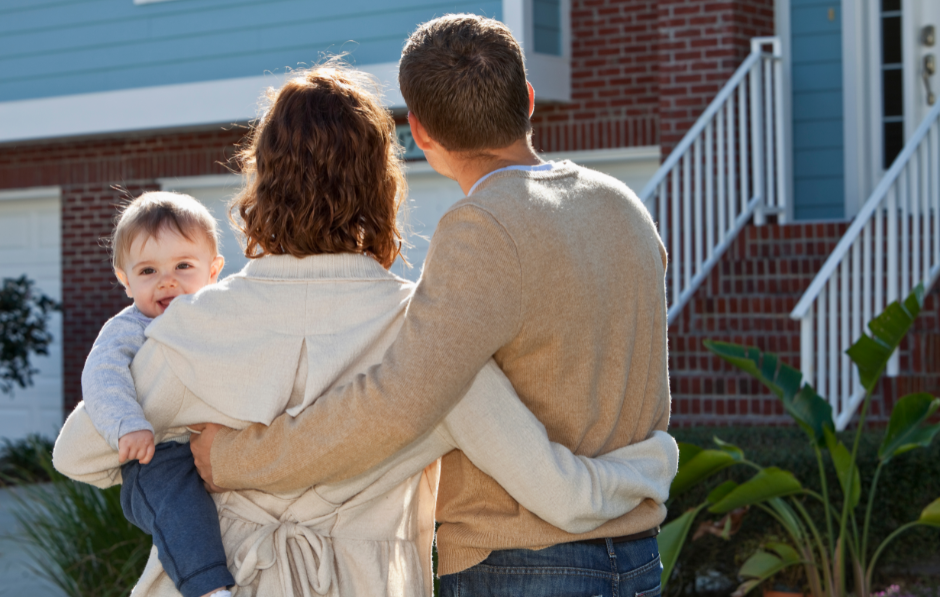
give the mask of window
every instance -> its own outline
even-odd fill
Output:
[[[904,115],[903,111],[904,99],[903,79],[902,26],[901,0],[882,0],[881,20],[882,64],[883,147],[884,161],[883,168],[889,168],[904,146]]]
[[[534,34],[534,48],[535,52],[557,56],[562,56],[562,27],[561,0],[533,0]]]

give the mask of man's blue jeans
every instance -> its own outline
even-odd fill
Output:
[[[606,545],[578,543],[561,544],[541,550],[507,550],[495,551],[483,562],[460,573],[442,576],[440,584],[442,597],[657,597],[661,594],[660,579],[662,570],[656,538],[652,537],[621,543],[612,543],[608,538]]]
[[[152,536],[161,564],[184,597],[199,597],[215,589],[234,585],[235,581],[227,567],[216,506],[206,490],[195,466],[190,444],[170,441],[157,445],[153,459],[145,466],[134,460],[122,466],[123,485],[121,491],[121,503],[126,519]]]

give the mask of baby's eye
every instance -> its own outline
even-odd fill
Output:
[[[188,269],[192,268],[192,265],[188,263],[181,263],[177,265],[177,269]]]
[[[141,275],[147,275],[155,273],[155,269],[147,267],[149,268],[144,268],[138,273]]]

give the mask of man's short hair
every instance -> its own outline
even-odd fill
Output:
[[[399,67],[400,89],[409,109],[418,119],[431,137],[449,151],[473,152],[505,147],[530,135],[529,99],[523,53],[518,43],[505,25],[496,20],[469,14],[451,14],[421,24],[406,42]]]
[[[123,269],[131,247],[136,239],[142,234],[148,239],[153,238],[165,230],[174,231],[190,241],[203,240],[208,243],[214,257],[218,252],[218,229],[217,222],[204,205],[191,196],[179,193],[157,191],[144,193],[131,201],[119,212],[111,239],[112,263],[115,269]]]

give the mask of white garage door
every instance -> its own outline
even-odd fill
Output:
[[[46,188],[21,191],[0,191],[0,278],[16,278],[24,274],[34,281],[36,289],[57,300],[61,300],[61,209],[58,189]],[[62,314],[56,312],[51,319],[52,343],[47,357],[32,357],[31,362],[39,373],[33,377],[34,385],[25,389],[15,386],[12,394],[0,394],[0,438],[18,439],[32,432],[54,438],[62,422],[63,410],[63,387]]]
[[[406,267],[400,259],[392,266],[391,272],[415,282],[419,277],[429,246],[429,241],[442,215],[456,202],[463,198],[464,194],[457,183],[438,174],[424,161],[407,162],[406,170],[409,192],[407,208],[402,212],[406,239],[411,246],[405,250],[410,267]],[[222,245],[221,252],[226,260],[223,276],[238,272],[247,262],[236,235],[232,230],[228,218],[228,202],[240,190],[241,178],[233,175],[159,179],[162,189],[192,195],[208,207],[220,224]],[[557,161],[569,159],[579,164],[608,174],[622,181],[638,193],[659,167],[659,147],[648,147],[576,152],[561,154],[544,154],[543,158]]]
[[[442,215],[456,202],[465,197],[457,183],[436,173],[427,162],[408,162],[406,169],[409,191],[408,207],[404,215],[406,237],[412,247],[407,249],[406,256],[412,268],[406,268],[400,260],[393,265],[392,272],[409,280],[417,280],[428,251],[429,241]],[[639,193],[644,185],[652,178],[659,166],[659,146],[575,152],[541,155],[543,159],[557,161],[568,159],[580,165],[600,171],[620,180]]]
[[[228,217],[228,204],[241,187],[241,177],[233,175],[214,175],[199,177],[190,177],[158,180],[164,190],[188,194],[203,203],[217,220],[220,233],[220,252],[225,259],[225,265],[222,273],[222,277],[236,273],[241,270],[248,261],[230,224]]]

